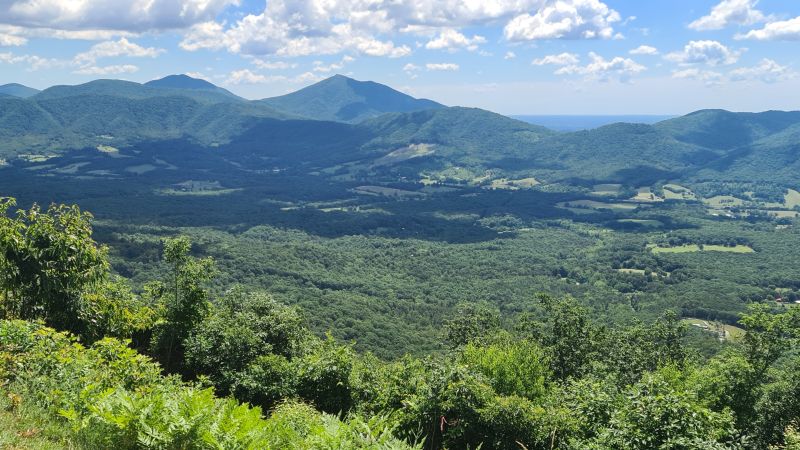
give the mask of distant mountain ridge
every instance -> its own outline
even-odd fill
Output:
[[[445,106],[431,100],[415,98],[386,86],[373,82],[358,81],[341,75],[336,75],[295,92],[282,96],[265,99],[260,101],[280,110],[311,119],[340,121],[353,123],[387,113],[401,113],[443,108]]]
[[[548,183],[631,183],[639,186],[662,180],[694,180],[798,184],[795,173],[800,167],[800,112],[738,113],[720,110],[703,110],[650,125],[618,123],[584,131],[561,133],[480,109],[445,106],[429,100],[414,98],[384,85],[335,76],[288,95],[257,101],[244,100],[206,81],[179,74],[143,84],[117,80],[97,80],[77,86],[55,86],[25,98],[0,94],[0,158],[12,161],[16,155],[55,154],[107,145],[119,147],[174,140],[183,142],[186,148],[221,150],[231,164],[258,170],[282,166],[305,167],[350,179],[413,180],[431,177],[456,183],[482,183],[488,177],[531,178]]]
[[[0,95],[22,98],[27,98],[35,95],[40,92],[39,90],[25,86],[21,84],[15,83],[8,83],[10,84],[0,85]]]
[[[182,74],[178,75],[170,75],[160,79],[154,80],[144,83],[144,86],[168,89],[179,89],[199,91],[206,91],[215,92],[230,96],[241,100],[241,98],[227,90],[202,79],[194,78],[188,75]]]

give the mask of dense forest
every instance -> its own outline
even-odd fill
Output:
[[[591,130],[561,133],[479,109],[448,107],[379,85],[337,76],[282,97],[250,102],[203,80],[175,76],[143,84],[108,79],[35,91],[16,86],[0,99],[0,338],[0,448],[245,449],[683,449],[800,450],[800,302],[800,186],[796,185],[798,112],[773,112],[755,114],[705,110],[653,124],[614,124]]]
[[[614,325],[599,322],[573,297],[532,296],[530,312],[502,316],[494,304],[477,302],[457,305],[438,334],[442,348],[425,355],[382,358],[354,349],[354,343],[312,333],[299,310],[275,300],[269,293],[231,284],[216,290],[225,269],[183,235],[166,236],[158,247],[161,271],[137,290],[110,270],[109,248],[94,241],[91,216],[74,206],[18,208],[13,198],[0,203],[0,403],[0,444],[11,447],[54,448],[193,448],[226,449],[261,448],[580,449],[800,449],[800,385],[797,340],[800,335],[800,308],[778,308],[768,303],[753,303],[737,322],[745,330],[740,339],[718,343],[716,338],[689,329],[672,310],[651,321]]]

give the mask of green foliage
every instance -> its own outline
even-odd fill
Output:
[[[454,348],[465,345],[470,342],[484,339],[490,336],[500,328],[500,316],[499,311],[487,305],[482,304],[464,303],[457,307],[454,315],[445,325],[445,339],[450,346]]]
[[[268,408],[280,399],[289,397],[294,391],[296,373],[289,367],[289,359],[301,354],[310,337],[296,310],[278,303],[267,294],[247,292],[241,288],[234,288],[218,301],[211,314],[194,328],[186,341],[186,365],[189,372],[207,376],[219,391],[225,393],[236,392],[239,398]]]
[[[14,206],[14,200],[5,200],[0,207],[0,213],[3,217],[0,221],[0,265],[3,269],[0,281],[0,289],[4,294],[3,308],[5,318],[41,319],[58,328],[80,331],[78,318],[81,305],[81,293],[104,279],[108,270],[107,249],[96,244],[92,239],[91,214],[82,212],[77,206],[53,205],[45,212],[36,204],[29,210],[18,210],[16,220],[6,217],[9,208]]]
[[[176,238],[164,240],[164,260],[171,268],[170,279],[164,284],[151,287],[153,293],[164,306],[164,320],[156,324],[154,332],[153,351],[168,372],[182,369],[186,341],[193,330],[199,326],[210,311],[209,294],[204,285],[214,277],[215,270],[213,258],[196,259],[190,255],[191,243],[188,237],[181,236]]]
[[[534,343],[523,340],[508,339],[482,347],[471,342],[463,348],[460,359],[463,364],[478,373],[482,374],[497,393],[503,395],[517,395],[535,401],[544,396],[546,387],[545,382],[550,378],[549,367],[542,349]]]
[[[281,405],[268,419],[262,418],[262,411],[229,399],[216,398],[211,390],[183,384],[173,377],[163,378],[158,365],[125,346],[123,342],[109,338],[99,341],[89,348],[78,345],[71,336],[29,322],[0,320],[0,385],[17,395],[22,403],[38,405],[53,424],[66,419],[61,430],[69,430],[65,437],[81,448],[164,449],[224,449],[303,448],[403,449],[411,447],[393,437],[394,425],[383,417],[367,419],[354,416],[345,422],[300,404]]]
[[[339,344],[329,335],[326,340],[319,342],[305,357],[293,360],[294,369],[297,376],[297,391],[300,397],[310,402],[322,411],[334,414],[346,413],[352,408],[350,377],[354,362],[355,355],[349,346]]]

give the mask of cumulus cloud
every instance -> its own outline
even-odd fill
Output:
[[[412,79],[416,79],[418,76],[417,72],[418,72],[423,69],[422,68],[412,63],[408,63],[403,67],[403,71]]]
[[[117,41],[108,41],[96,44],[87,51],[79,54],[75,56],[74,60],[76,64],[92,64],[97,60],[102,58],[117,57],[145,57],[154,58],[165,52],[165,50],[153,47],[143,47],[124,38],[121,38]]]
[[[43,69],[50,69],[67,65],[66,61],[55,59],[45,58],[35,55],[16,55],[12,53],[0,53],[0,63],[13,64],[28,64],[28,71],[35,71]]]
[[[253,59],[253,64],[257,67],[261,69],[270,70],[282,70],[293,69],[297,67],[297,63],[291,63],[284,61],[267,61],[260,59]]]
[[[686,45],[682,51],[670,53],[665,56],[667,60],[678,63],[682,65],[701,64],[706,64],[712,66],[733,64],[737,62],[742,52],[733,50],[717,41],[705,40],[700,41],[691,41]]]
[[[759,81],[767,83],[773,83],[790,79],[795,77],[796,73],[786,66],[781,65],[773,60],[765,58],[760,61],[756,66],[736,69],[730,72],[730,79],[734,81]]]
[[[112,65],[100,67],[98,66],[90,66],[82,67],[74,71],[73,73],[85,75],[116,75],[120,74],[133,73],[138,71],[140,68],[134,65],[126,64],[124,65]]]
[[[353,57],[346,55],[339,62],[333,63],[326,65],[320,61],[316,61],[312,64],[314,65],[313,71],[321,73],[329,73],[334,71],[338,71],[344,68],[345,65],[356,60]]]
[[[512,51],[507,51],[504,57],[505,60],[509,60],[514,59],[518,56]]]
[[[230,24],[208,21],[195,24],[181,42],[181,47],[191,51],[203,49],[221,50],[248,55],[267,55],[290,56],[322,55],[353,51],[372,56],[402,57],[411,53],[411,48],[392,41],[398,34],[411,34],[428,38],[423,45],[429,49],[475,49],[486,40],[481,36],[468,37],[462,33],[461,28],[500,22],[506,24],[505,33],[508,40],[610,38],[614,36],[612,24],[620,20],[619,15],[599,0],[443,0],[435,2],[423,0],[269,0],[261,13],[247,15]]]
[[[654,47],[646,45],[642,45],[628,52],[632,55],[658,55],[659,53],[658,49]]]
[[[614,37],[613,23],[620,21],[620,15],[598,0],[558,0],[549,3],[534,14],[525,13],[514,18],[505,26],[504,35],[509,41],[526,41],[548,39],[593,39],[597,38],[608,39]]]
[[[442,30],[437,37],[429,41],[425,46],[425,48],[433,50],[448,50],[453,51],[461,48],[465,48],[471,51],[477,50],[479,45],[485,43],[486,40],[483,36],[475,35],[470,39],[455,29],[447,28]]]
[[[583,75],[588,79],[600,81],[609,81],[615,79],[624,82],[630,81],[631,77],[646,70],[646,67],[629,58],[618,57],[608,60],[595,53],[591,52],[589,55],[591,62],[584,66],[573,64],[564,66],[558,69],[555,73],[559,75]]]
[[[289,83],[307,83],[320,81],[322,77],[311,72],[306,72],[295,76],[273,75],[265,75],[254,72],[248,69],[242,69],[240,70],[232,71],[225,80],[225,84],[230,85],[253,84],[260,84],[280,82]]]
[[[7,0],[0,2],[0,23],[29,28],[44,28],[73,31],[82,30],[112,30],[136,32],[185,28],[200,22],[212,20],[229,5],[238,5],[241,0],[52,0]]]
[[[700,31],[717,30],[725,28],[731,25],[751,25],[765,21],[767,18],[763,13],[755,8],[759,0],[723,0],[713,8],[709,14],[698,19],[689,24],[689,28]]]
[[[795,41],[800,40],[800,16],[793,19],[768,23],[763,28],[752,30],[743,34],[739,34],[734,37],[737,39],[748,39],[764,41],[769,40],[778,40]]]
[[[533,65],[541,66],[546,65],[555,65],[560,66],[577,65],[580,61],[578,54],[566,53],[567,52],[556,55],[549,55],[542,58],[536,59],[532,61]]]
[[[724,78],[723,74],[715,71],[705,70],[694,68],[690,68],[681,70],[672,72],[672,77],[678,79],[695,80],[700,81],[709,86],[720,84]]]
[[[458,71],[461,67],[457,64],[451,63],[428,63],[425,68],[429,71]]]
[[[10,34],[0,33],[0,47],[21,46],[27,44],[27,39],[23,37],[15,35]]]

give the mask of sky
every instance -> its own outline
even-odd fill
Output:
[[[415,96],[429,98],[450,105],[479,107],[506,114],[682,114],[707,107],[739,111],[800,110],[800,0],[269,0],[0,0],[0,84],[16,82],[40,89],[59,84],[78,84],[102,77],[144,82],[171,74],[184,73],[207,80],[246,98],[256,99],[285,94],[336,74],[383,83]]]

